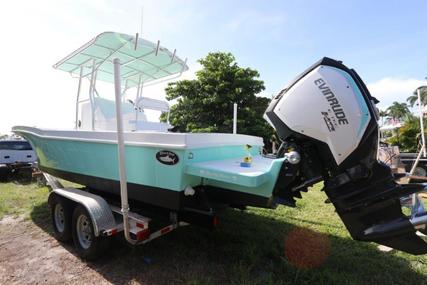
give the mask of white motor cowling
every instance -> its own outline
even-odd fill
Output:
[[[377,112],[374,103],[378,101],[368,93],[369,92],[354,70],[350,70],[340,62],[329,58],[324,58],[308,69],[278,94],[272,101],[265,114],[266,118],[278,133],[281,140],[285,142],[295,142],[302,141],[303,143],[311,141],[316,151],[321,151],[322,167],[334,172],[336,168],[345,169],[359,163],[355,161],[369,157],[370,163],[376,154],[378,137]],[[363,144],[369,145],[364,148]],[[369,141],[365,140],[370,136]]]
[[[307,191],[307,187],[319,181],[324,180],[324,189],[353,238],[357,240],[372,241],[417,255],[427,253],[427,245],[415,233],[415,228],[427,223],[427,214],[411,220],[401,212],[400,197],[421,191],[425,187],[415,184],[400,185],[396,183],[389,167],[377,161],[378,137],[378,113],[375,105],[378,101],[371,95],[363,82],[354,70],[348,68],[340,62],[329,58],[323,58],[304,72],[274,97],[265,113],[265,118],[275,129],[282,143],[276,156],[286,158],[275,186],[274,193],[276,203],[295,206],[295,198],[301,198],[300,191]],[[287,158],[293,153],[299,153],[298,159],[292,161]]]
[[[282,122],[292,130],[298,133],[303,134],[327,144],[337,165],[341,164],[357,147],[371,119],[371,116],[367,104],[364,99],[354,81],[350,76],[341,70],[330,66],[324,66],[320,65],[311,71],[294,85],[288,89],[278,102],[273,111]]]

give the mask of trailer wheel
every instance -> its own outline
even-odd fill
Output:
[[[82,205],[78,205],[75,209],[73,214],[72,223],[72,234],[75,247],[78,254],[81,257],[88,260],[93,260],[98,258],[101,254],[105,252],[109,245],[109,238],[100,236],[96,237],[94,233],[94,230],[91,218],[86,209]]]
[[[70,241],[72,237],[71,230],[71,215],[72,213],[70,205],[63,199],[59,197],[55,196],[52,200],[51,205],[51,216],[52,222],[55,238],[59,241],[65,242]]]
[[[2,182],[6,182],[8,178],[10,175],[10,170],[6,167],[0,167],[0,181]]]
[[[415,168],[414,175],[419,176],[427,176],[427,172],[425,168],[420,166],[418,166]]]

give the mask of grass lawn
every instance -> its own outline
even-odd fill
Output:
[[[4,215],[15,215],[13,216],[23,215],[28,218],[33,211],[35,207],[40,205],[46,202],[48,191],[48,187],[40,187],[35,183],[31,183],[25,185],[13,182],[5,183],[0,183],[0,219],[2,219]]]
[[[92,263],[88,264],[114,283],[125,280],[132,283],[132,276],[154,274],[158,283],[195,284],[380,284],[427,284],[427,256],[413,256],[395,251],[387,253],[378,251],[376,244],[353,241],[334,210],[333,205],[324,203],[326,196],[318,186],[314,187],[297,202],[298,208],[280,207],[274,210],[251,208],[246,211],[228,210],[221,219],[219,228],[213,231],[190,226],[182,228],[168,235],[143,246],[132,248],[121,241],[114,244],[114,248],[101,263]],[[39,188],[35,184],[19,185],[12,183],[0,183],[0,219],[5,215],[25,215],[33,220],[42,230],[50,231],[49,211],[46,202],[48,191],[46,187]]]

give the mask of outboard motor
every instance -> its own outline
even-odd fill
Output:
[[[282,167],[280,176],[276,184],[274,195],[279,202],[290,205],[295,204],[294,197],[300,197],[300,191],[306,191],[308,187],[319,181],[324,180],[324,190],[353,238],[357,240],[372,241],[400,250],[414,254],[427,254],[427,244],[416,233],[416,228],[426,228],[427,215],[411,218],[406,217],[402,212],[400,198],[425,189],[422,184],[397,184],[389,167],[377,160],[378,142],[378,114],[375,104],[379,102],[371,96],[365,85],[355,71],[344,66],[341,62],[328,58],[323,58],[299,76],[273,99],[265,113],[265,117],[276,130],[282,143],[277,156],[288,158]]]

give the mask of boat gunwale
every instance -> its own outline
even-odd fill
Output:
[[[169,135],[183,137],[183,143],[167,144],[169,143],[157,143],[138,141],[125,140],[125,145],[132,146],[137,146],[157,148],[182,149],[182,150],[189,149],[200,149],[213,147],[230,146],[238,146],[243,144],[242,142],[214,143],[203,143],[191,145],[187,145],[187,137],[188,133],[171,133],[141,132],[126,132],[125,135],[141,134],[156,135]],[[112,137],[111,139],[89,138],[85,138],[73,136],[62,136],[43,134],[46,132],[66,132],[70,134],[83,133],[94,133],[93,131],[59,130],[45,130],[33,127],[15,126],[12,130],[13,132],[22,133],[27,133],[39,137],[48,139],[74,141],[99,143],[108,144],[117,144],[116,138]],[[108,134],[113,135],[117,132],[111,131],[94,131],[99,134]],[[237,136],[251,138],[252,140],[259,139],[263,140],[258,137],[238,134]],[[253,144],[262,147],[264,144]],[[190,133],[191,137],[198,134]],[[236,134],[223,134],[228,135],[236,136]],[[205,135],[211,133],[199,133]],[[218,133],[214,133],[213,135],[218,135]]]

